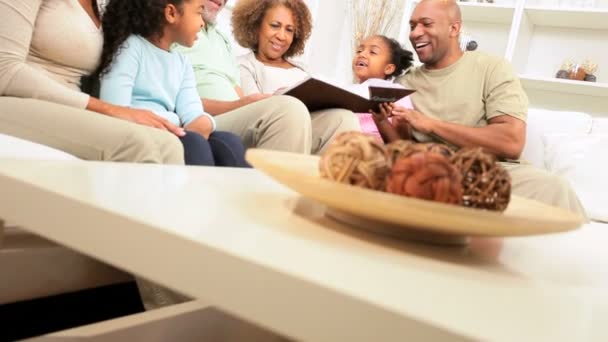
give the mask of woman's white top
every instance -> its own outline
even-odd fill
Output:
[[[265,65],[256,59],[254,53],[251,52],[238,58],[241,76],[241,87],[244,95],[248,95],[260,93],[274,94],[278,89],[289,87],[300,82],[309,76],[308,72],[299,64],[289,61],[295,66],[291,68],[284,68]]]

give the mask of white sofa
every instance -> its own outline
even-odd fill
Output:
[[[577,112],[563,112],[538,109],[530,109],[528,117],[527,139],[522,158],[529,161],[535,165],[563,177],[572,185],[583,204],[590,218],[595,221],[608,222],[608,177],[606,177],[604,168],[608,166],[608,117],[592,117],[588,114]]]
[[[608,203],[608,186],[604,175],[603,167],[608,166],[608,141],[608,119],[595,119],[585,113],[560,112],[530,109],[527,142],[523,157],[538,166],[566,177],[572,184],[587,208],[592,219],[607,220],[606,209],[602,208],[602,203]],[[9,229],[5,228],[4,242],[0,247],[0,270],[4,270],[0,287],[0,304],[31,299],[131,280],[129,275],[70,250],[29,234],[7,222]],[[47,147],[0,134],[0,158],[15,158],[77,160],[73,156]]]

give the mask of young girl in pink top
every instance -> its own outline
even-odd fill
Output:
[[[392,83],[391,80],[400,75],[412,65],[413,61],[413,54],[402,47],[396,40],[380,35],[375,35],[362,40],[356,51],[352,64],[353,73],[359,83],[365,83],[372,80],[376,85],[380,79],[387,83]],[[375,136],[381,139],[381,132],[379,132],[377,124],[382,125],[382,118],[378,115],[374,116],[368,113],[358,113],[361,128],[364,133]],[[409,96],[396,102],[396,105],[407,108],[413,108]]]

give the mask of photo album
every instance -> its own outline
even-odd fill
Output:
[[[302,81],[290,87],[280,91],[279,95],[288,95],[297,98],[303,102],[310,112],[324,109],[335,108],[341,108],[350,110],[356,113],[367,113],[371,110],[375,111],[379,110],[379,104],[386,102],[395,102],[413,93],[415,90],[406,88],[401,85],[386,80],[376,79],[371,79],[363,83],[354,85],[344,86],[337,85],[328,81],[310,76]]]

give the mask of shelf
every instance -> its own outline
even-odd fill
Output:
[[[487,3],[473,3],[459,2],[459,6],[460,6],[464,23],[466,27],[466,22],[477,22],[509,24],[512,22],[514,13],[514,7],[506,5],[498,5]]]
[[[575,94],[600,97],[608,97],[608,84],[604,83],[587,82],[552,78],[546,78],[528,75],[520,75],[520,79],[522,84],[525,89],[530,89],[554,92],[569,94]]]
[[[488,3],[458,2],[462,15],[465,26],[467,22],[479,22],[497,24],[511,24],[514,13],[514,6],[504,5],[497,5]],[[413,3],[418,4],[418,0]]]
[[[525,13],[534,25],[571,28],[584,29],[593,29],[608,30],[608,10],[599,8],[561,8],[539,7],[525,7]]]

